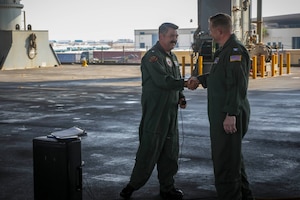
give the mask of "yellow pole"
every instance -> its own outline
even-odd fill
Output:
[[[203,56],[199,56],[198,61],[198,75],[202,75],[203,73]]]
[[[190,67],[191,77],[193,73],[193,64],[194,66],[193,61],[193,54],[191,54],[190,60],[191,58],[190,63]]]
[[[291,62],[291,57],[290,53],[287,53],[287,74],[290,74],[290,69],[291,65],[290,60]]]
[[[81,64],[82,67],[87,67],[88,65],[87,66],[87,61],[84,57],[84,59],[82,59]]]
[[[257,57],[255,56],[253,57],[252,68],[252,75],[253,79],[256,79],[257,77]]]
[[[184,79],[185,77],[185,58],[183,55],[182,60],[182,75]]]
[[[276,75],[278,68],[278,63],[279,65],[278,59],[279,61],[279,56],[276,52],[275,56],[276,60],[276,64],[277,66],[275,70],[275,75]],[[276,69],[277,69],[277,70],[276,71]]]
[[[265,57],[266,56],[262,55],[260,57],[260,62],[261,66],[260,67],[261,76],[263,79],[265,72]]]
[[[280,59],[279,62],[280,60],[279,69],[279,75],[282,75],[283,71],[283,54],[281,54],[279,55]]]
[[[275,67],[276,59],[276,55],[273,54],[271,60],[272,58],[271,63],[271,76],[274,77],[275,75]]]

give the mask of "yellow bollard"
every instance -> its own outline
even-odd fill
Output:
[[[252,62],[252,75],[253,79],[256,79],[257,77],[257,58],[258,57],[254,56]]]
[[[182,77],[185,78],[185,58],[183,55],[182,60]]]
[[[276,55],[273,54],[271,60],[271,76],[274,77],[275,75],[275,69],[276,59]]]
[[[198,59],[198,75],[202,75],[203,73],[203,56],[199,56]]]
[[[290,53],[287,53],[287,74],[290,74],[291,61],[291,57]]]
[[[280,62],[279,67],[279,75],[282,75],[283,71],[283,54],[280,54],[279,57],[280,58],[279,61]]]
[[[260,69],[261,76],[263,79],[265,72],[265,55],[261,55],[260,58],[260,66],[261,64]]]
[[[86,58],[83,58],[81,62],[82,66],[83,67],[87,67],[88,65],[87,66],[87,62]]]
[[[274,75],[278,74],[277,73],[278,67],[279,61],[278,63],[279,57],[279,56],[276,52],[275,57],[276,63],[275,61],[276,68],[274,69],[275,71],[274,70],[275,74]]]

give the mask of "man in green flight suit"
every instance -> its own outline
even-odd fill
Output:
[[[250,58],[247,50],[236,37],[232,32],[232,21],[229,15],[221,13],[211,17],[209,21],[210,34],[214,41],[220,45],[214,56],[214,61],[210,73],[196,77],[191,77],[188,81],[188,89],[196,89],[199,83],[208,90],[208,114],[210,125],[210,132],[213,164],[214,168],[215,182],[215,186],[220,200],[253,200],[252,192],[249,187],[242,154],[242,140],[248,130],[248,126],[250,114],[250,106],[247,97],[248,83],[250,68]]]
[[[139,147],[136,156],[136,161],[131,176],[130,181],[125,188],[121,191],[120,196],[126,199],[130,197],[134,191],[145,185],[151,175],[155,165],[157,165],[158,177],[160,185],[160,195],[163,199],[176,200],[181,200],[183,196],[183,192],[174,186],[174,176],[178,170],[179,139],[178,132],[178,105],[182,108],[186,108],[186,103],[185,98],[182,92],[185,83],[180,74],[179,65],[176,55],[170,51],[176,46],[178,36],[177,32],[178,26],[171,23],[163,23],[159,28],[159,40],[144,56],[141,63],[142,81],[142,96],[141,100],[142,108],[142,117],[139,129]]]

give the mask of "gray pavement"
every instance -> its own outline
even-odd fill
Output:
[[[139,66],[119,66],[91,65],[85,68],[78,65],[66,65],[60,67],[22,70],[0,71],[0,106],[1,110],[0,119],[0,163],[0,200],[33,200],[33,178],[32,139],[39,136],[44,136],[54,131],[61,130],[75,126],[81,127],[87,131],[87,136],[83,137],[81,142],[82,150],[82,159],[85,164],[83,168],[83,200],[118,200],[120,191],[127,183],[133,166],[136,150],[138,146],[138,127],[141,114],[140,99],[141,91]],[[250,79],[249,96],[252,112],[249,130],[243,142],[243,150],[250,183],[257,199],[300,199],[300,158],[299,154],[300,142],[300,68],[294,67],[289,75],[264,78]],[[210,150],[209,129],[206,108],[206,90],[200,88],[195,91],[185,90],[188,106],[186,110],[179,110],[180,138],[180,166],[176,179],[177,186],[185,192],[185,199],[217,199],[214,184]],[[148,183],[142,188],[134,193],[132,199],[139,200],[159,200],[159,187],[155,170]]]

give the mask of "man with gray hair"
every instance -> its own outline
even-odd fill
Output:
[[[185,108],[186,104],[185,98],[182,92],[185,83],[180,74],[179,65],[176,55],[170,51],[176,46],[178,36],[177,32],[178,26],[171,23],[163,23],[159,28],[159,40],[144,56],[141,63],[142,81],[142,96],[141,100],[142,108],[142,117],[139,129],[139,147],[136,155],[136,159],[130,180],[126,187],[121,191],[120,196],[126,199],[131,197],[132,193],[145,185],[150,177],[156,164],[158,175],[160,186],[160,195],[163,199],[170,200],[181,200],[183,196],[183,192],[175,187],[174,182],[174,177],[178,170],[179,139],[178,130],[178,107]]]

